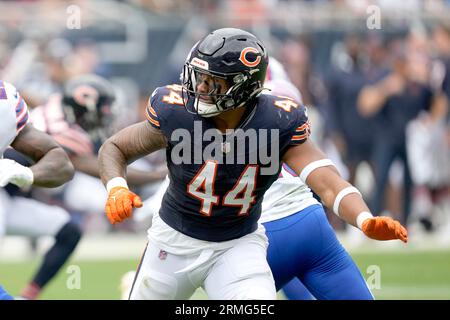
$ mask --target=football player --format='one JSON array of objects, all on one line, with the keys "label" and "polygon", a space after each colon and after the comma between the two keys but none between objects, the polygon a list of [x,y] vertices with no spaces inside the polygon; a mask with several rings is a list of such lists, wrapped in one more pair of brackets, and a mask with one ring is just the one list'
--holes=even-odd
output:
[{"label": "football player", "polygon": [[[262,214],[260,220],[264,226],[269,240],[268,255],[268,261],[273,273],[277,290],[282,287],[285,294],[289,299],[304,300],[314,298],[308,290],[299,279],[304,279],[306,285],[315,294],[317,299],[372,299],[373,297],[366,285],[362,276],[354,263],[343,247],[339,243],[325,218],[325,214],[319,202],[313,196],[310,190],[289,167],[283,164],[279,177],[266,192],[262,204]],[[269,67],[271,77],[266,77],[265,87],[271,91],[264,91],[273,95],[289,97],[297,101],[301,101],[301,95],[297,88],[285,76],[282,67],[271,57]],[[135,220],[140,221],[151,218],[157,215],[165,191],[169,184],[168,178],[160,187],[154,196],[144,201],[144,207],[137,210],[134,216]],[[131,288],[132,280],[130,271],[122,278],[122,287],[123,297],[127,297]],[[327,268],[326,265],[335,265],[335,268]],[[276,66],[276,72],[273,71],[272,65]],[[388,222],[391,218],[382,218]],[[319,246],[318,243],[327,243]]]},{"label": "football player", "polygon": [[[45,187],[56,187],[61,185],[68,181],[73,177],[74,169],[69,159],[64,151],[51,137],[37,130],[29,124],[28,109],[26,104],[12,84],[0,80],[0,108],[1,112],[0,123],[0,187],[4,187],[10,183],[22,188],[32,186],[30,185]],[[14,206],[9,209],[8,198],[3,189],[0,189],[0,196],[2,200],[0,203],[0,236],[4,233],[9,220],[6,216],[6,212],[10,216],[16,214]],[[3,154],[9,146],[29,157],[34,163],[29,167],[23,166],[15,161],[10,159],[3,159]],[[27,212],[29,221],[35,221],[35,211],[32,209]],[[5,298],[11,297],[4,294]]]},{"label": "football player", "polygon": [[[36,128],[49,134],[63,147],[68,154],[75,168],[76,172],[73,180],[65,186],[64,195],[64,203],[71,211],[84,212],[103,212],[104,204],[107,195],[99,178],[97,158],[97,151],[99,146],[110,134],[114,119],[112,108],[116,97],[115,90],[111,82],[100,76],[93,74],[85,74],[70,79],[65,85],[62,93],[58,93],[51,96],[46,104],[35,108],[32,113],[33,124]],[[165,169],[157,172],[150,172],[134,169],[130,169],[129,175],[130,183],[136,186],[142,185],[163,179],[167,171]],[[92,199],[92,194],[98,194],[96,200]]]},{"label": "football player", "polygon": [[[47,250],[44,255],[41,263],[29,282],[22,290],[20,294],[20,298],[30,300],[37,299],[42,291],[58,272],[74,251],[80,241],[82,234],[81,228],[78,223],[72,220],[70,214],[65,210],[58,206],[39,201],[33,198],[32,188],[20,188],[13,184],[8,184],[4,189],[7,195],[3,200],[3,206],[5,210],[6,224],[6,234],[30,237],[34,239],[45,236],[52,237],[54,240],[53,244]],[[5,158],[14,160],[17,163],[25,167],[30,166],[29,159],[13,149],[9,148],[4,153]]]},{"label": "football player", "polygon": [[[275,284],[266,258],[267,240],[263,226],[258,223],[264,193],[277,178],[283,161],[320,196],[326,205],[332,206],[336,212],[354,225],[368,224],[372,230],[378,224],[355,188],[342,179],[324,155],[309,139],[309,124],[305,107],[289,98],[262,94],[268,59],[265,47],[254,35],[240,29],[226,28],[213,31],[195,45],[189,54],[182,75],[182,87],[173,85],[156,89],[151,97],[147,111],[148,121],[136,124],[121,131],[106,141],[99,153],[100,172],[109,194],[105,209],[110,223],[118,223],[131,216],[133,208],[143,206],[140,197],[129,190],[126,179],[126,165],[135,159],[163,148],[167,150],[170,184],[163,198],[161,208],[148,232],[149,241],[136,276],[130,295],[130,299],[188,299],[198,287],[202,286],[211,299],[276,299]],[[211,129],[210,134],[220,132],[220,138],[211,146],[211,137],[195,137],[199,127]],[[238,132],[258,132],[258,146],[239,139]],[[406,237],[406,231],[392,221],[394,229],[382,235],[386,238]],[[269,161],[260,155],[263,148],[271,150]],[[194,139],[180,139],[183,132],[194,133]],[[245,151],[235,153],[243,145]],[[260,153],[256,160],[252,155]],[[277,170],[270,170],[273,164]]]},{"label": "football player", "polygon": [[[105,128],[111,125],[111,106],[115,98],[113,87],[107,80],[95,75],[83,75],[74,78],[66,83],[63,93],[52,95],[47,103],[34,109],[31,116],[34,127],[49,134],[64,148],[75,168],[76,172],[73,180],[66,184],[64,196],[65,202],[71,210],[94,212],[101,212],[104,200],[92,201],[91,195],[95,193],[100,195],[104,193],[104,189],[98,177],[97,159],[95,149],[95,142],[102,139],[105,134]],[[24,193],[14,186],[8,186],[7,190],[10,196],[7,202],[9,208],[14,209],[15,215],[7,215],[6,230],[8,234],[23,235],[35,237],[46,236],[54,237],[55,241],[53,245],[47,252],[40,267],[30,282],[21,292],[21,297],[27,299],[36,299],[48,283],[72,254],[80,240],[82,235],[82,231],[78,223],[72,221],[69,213],[62,207],[48,204],[33,198],[29,192]],[[158,178],[158,173],[137,172],[138,182],[145,182],[152,181]],[[15,160],[26,166],[28,161],[20,155],[12,151],[7,151],[6,156]],[[31,209],[34,213],[32,220],[29,216]]]}]

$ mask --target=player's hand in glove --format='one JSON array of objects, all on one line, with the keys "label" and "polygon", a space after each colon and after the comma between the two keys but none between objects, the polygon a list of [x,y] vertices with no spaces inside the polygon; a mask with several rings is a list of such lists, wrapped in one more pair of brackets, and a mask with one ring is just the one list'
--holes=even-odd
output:
[{"label": "player's hand in glove", "polygon": [[389,217],[373,217],[365,220],[362,224],[362,230],[367,237],[377,240],[392,240],[399,239],[407,244],[408,238],[407,230],[397,221]]},{"label": "player's hand in glove", "polygon": [[32,171],[30,168],[23,166],[15,161],[10,159],[0,159],[0,187],[3,187],[10,183],[14,184],[20,188],[32,185],[34,180],[34,176]]},{"label": "player's hand in glove", "polygon": [[142,201],[140,197],[126,188],[124,187],[115,187],[111,189],[109,194],[105,209],[107,217],[111,224],[121,222],[127,218],[131,217],[133,208],[137,208],[142,207]]}]

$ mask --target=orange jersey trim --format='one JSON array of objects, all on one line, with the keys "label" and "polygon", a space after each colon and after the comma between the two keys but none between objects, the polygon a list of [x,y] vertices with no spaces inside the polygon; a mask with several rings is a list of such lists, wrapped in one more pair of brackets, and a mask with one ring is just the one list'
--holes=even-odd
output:
[{"label": "orange jersey trim", "polygon": [[291,140],[293,141],[297,141],[302,140],[308,137],[308,134],[304,134],[302,135],[296,135],[292,136]]},{"label": "orange jersey trim", "polygon": [[148,106],[148,109],[151,115],[152,115],[156,118],[158,118],[158,117],[154,109],[150,106]]},{"label": "orange jersey trim", "polygon": [[296,132],[302,131],[309,128],[309,123],[304,123],[303,125],[299,126],[296,130]]},{"label": "orange jersey trim", "polygon": [[152,119],[148,113],[145,114],[145,115],[148,121],[155,125],[155,126],[160,127],[160,125],[159,121]]}]

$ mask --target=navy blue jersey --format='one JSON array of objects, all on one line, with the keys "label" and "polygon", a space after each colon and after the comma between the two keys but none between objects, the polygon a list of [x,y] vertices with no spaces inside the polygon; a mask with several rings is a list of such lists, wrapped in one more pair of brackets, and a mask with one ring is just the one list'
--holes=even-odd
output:
[{"label": "navy blue jersey", "polygon": [[176,230],[194,238],[210,241],[225,241],[241,237],[256,230],[261,211],[261,203],[265,192],[278,177],[280,170],[281,159],[290,146],[303,143],[308,138],[310,131],[305,107],[289,98],[261,94],[252,105],[247,107],[240,124],[235,130],[223,134],[216,129],[212,120],[187,110],[193,110],[192,104],[184,107],[179,85],[157,88],[151,96],[146,114],[149,124],[162,131],[168,141],[167,156],[170,184],[163,198],[160,215],[165,222]]}]

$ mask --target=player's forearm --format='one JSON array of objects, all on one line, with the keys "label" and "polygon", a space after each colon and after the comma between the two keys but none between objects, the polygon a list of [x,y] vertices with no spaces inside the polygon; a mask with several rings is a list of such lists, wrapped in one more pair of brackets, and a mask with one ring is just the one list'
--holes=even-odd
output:
[{"label": "player's forearm", "polygon": [[109,181],[113,178],[118,177],[126,177],[126,172],[127,160],[125,156],[118,146],[109,138],[102,146],[99,151],[98,160],[100,178],[105,185]]},{"label": "player's forearm", "polygon": [[331,161],[327,159],[325,154],[318,149],[312,142],[308,140],[301,145],[290,148],[286,153],[283,159],[300,177],[300,179],[310,187],[322,200],[325,206],[332,209],[340,218],[355,226],[357,218],[362,212],[368,212],[369,210],[359,193],[356,189],[350,189],[351,184],[343,179]]},{"label": "player's forearm", "polygon": [[28,124],[19,134],[11,145],[16,150],[31,158],[35,164],[30,167],[33,174],[33,184],[37,186],[48,187],[57,187],[72,179],[74,173],[74,169],[72,164],[64,150],[48,135],[36,129],[31,125]]},{"label": "player's forearm", "polygon": [[96,178],[100,177],[98,161],[97,157],[94,155],[90,155],[92,156],[73,156],[72,155],[71,160],[75,168],[75,170],[86,174]]},{"label": "player's forearm", "polygon": [[33,173],[33,185],[43,187],[56,187],[61,185],[72,179],[74,172],[74,168],[67,155],[61,148],[57,147],[50,150],[30,168]]},{"label": "player's forearm", "polygon": [[105,184],[113,178],[120,177],[126,178],[126,166],[133,161],[139,158],[166,147],[166,141],[161,131],[153,128],[146,122],[142,122],[126,128],[117,133],[106,141],[101,148],[99,152],[99,165],[100,177]]},{"label": "player's forearm", "polygon": [[344,197],[341,202],[339,206],[339,217],[346,222],[356,227],[361,228],[357,221],[358,217],[362,217],[366,218],[370,215],[370,210],[360,194],[353,193]]},{"label": "player's forearm", "polygon": [[351,184],[344,180],[333,170],[329,167],[323,167],[325,168],[320,168],[311,173],[310,177],[308,179],[308,184],[321,198],[325,206],[333,210],[341,219],[357,228],[357,217],[363,212],[369,212],[369,209],[360,194],[356,193],[349,193],[343,197],[341,191],[347,188],[352,187]]},{"label": "player's forearm", "polygon": [[[128,182],[132,185],[136,186],[140,186],[157,181],[161,180],[167,175],[167,170],[147,171],[128,168],[126,174]],[[96,178],[100,178],[99,165],[97,157],[93,155],[94,156],[76,156],[71,158],[71,159],[76,171],[79,171]]]},{"label": "player's forearm", "polygon": [[158,181],[164,179],[167,174],[167,170],[146,171],[130,168],[128,168],[127,173],[127,180],[131,185],[138,186],[146,185],[146,184]]}]

